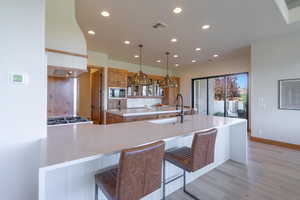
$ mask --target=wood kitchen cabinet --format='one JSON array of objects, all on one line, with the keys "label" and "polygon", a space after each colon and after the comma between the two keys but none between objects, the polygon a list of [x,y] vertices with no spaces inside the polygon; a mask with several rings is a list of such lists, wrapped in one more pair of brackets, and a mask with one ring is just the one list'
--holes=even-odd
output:
[{"label": "wood kitchen cabinet", "polygon": [[162,103],[166,105],[176,105],[177,103],[176,98],[177,96],[180,92],[180,78],[176,77],[172,77],[172,80],[176,81],[178,86],[177,88],[168,88],[164,89],[164,96],[163,101]]},{"label": "wood kitchen cabinet", "polygon": [[123,117],[118,115],[110,114],[112,113],[107,112],[106,117],[107,119],[106,120],[107,124],[112,124],[124,122]]},{"label": "wood kitchen cabinet", "polygon": [[119,123],[139,121],[152,120],[157,119],[159,118],[157,114],[153,115],[138,116],[128,117],[124,117],[119,115],[113,114],[108,112],[107,115],[107,124],[112,124]]},{"label": "wood kitchen cabinet", "polygon": [[111,68],[108,68],[107,78],[108,80],[108,87],[114,87],[127,88],[127,75],[128,71],[127,70]]},{"label": "wood kitchen cabinet", "polygon": [[[139,116],[125,117],[115,114],[114,114],[107,112],[107,124],[121,123],[126,122],[143,121],[159,119],[175,117],[177,117],[179,113],[169,113],[161,114],[143,115]],[[184,115],[190,115],[193,114],[189,111],[185,111]]]}]

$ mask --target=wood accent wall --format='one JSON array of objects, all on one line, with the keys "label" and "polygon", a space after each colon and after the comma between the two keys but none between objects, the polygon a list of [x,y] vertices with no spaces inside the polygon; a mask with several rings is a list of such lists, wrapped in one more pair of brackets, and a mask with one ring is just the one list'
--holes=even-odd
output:
[{"label": "wood accent wall", "polygon": [[48,105],[47,103],[48,109],[48,117],[61,116],[73,115],[74,109],[74,79],[68,78],[52,77],[48,77]]}]

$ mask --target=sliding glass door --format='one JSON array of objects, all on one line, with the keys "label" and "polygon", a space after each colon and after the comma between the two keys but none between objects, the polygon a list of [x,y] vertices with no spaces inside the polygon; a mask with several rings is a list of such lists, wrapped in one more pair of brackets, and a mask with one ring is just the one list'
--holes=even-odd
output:
[{"label": "sliding glass door", "polygon": [[248,105],[248,75],[246,74],[238,74],[240,75],[236,75],[226,76],[227,80],[226,101],[226,116],[231,117],[242,118],[246,119],[248,110],[247,111]]},{"label": "sliding glass door", "polygon": [[243,118],[247,119],[248,113],[248,73],[240,73],[242,74],[223,75],[225,76],[210,77],[195,79],[192,80],[192,85],[193,89],[192,94],[193,107],[197,109],[200,114],[218,116],[232,117],[239,118]]},{"label": "sliding glass door", "polygon": [[208,110],[207,98],[208,98],[207,94],[208,88],[207,89],[208,85],[207,80],[203,79],[199,79],[201,80],[195,80],[194,85],[193,93],[195,94],[194,96],[193,103],[194,101],[194,106],[200,114],[207,114]]},{"label": "sliding glass door", "polygon": [[225,95],[225,78],[223,77],[218,77],[216,78],[209,78],[208,81],[208,115],[220,116],[224,116],[225,112],[224,110],[225,102],[224,93]]}]

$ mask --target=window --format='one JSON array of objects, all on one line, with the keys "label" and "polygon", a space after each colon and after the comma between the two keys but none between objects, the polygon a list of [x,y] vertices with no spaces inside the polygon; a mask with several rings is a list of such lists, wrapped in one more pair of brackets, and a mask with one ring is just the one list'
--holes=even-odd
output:
[{"label": "window", "polygon": [[192,80],[192,106],[198,110],[199,114],[228,117],[241,118],[248,119],[248,73],[241,73],[239,74],[235,74],[219,76],[202,78],[197,78]]}]

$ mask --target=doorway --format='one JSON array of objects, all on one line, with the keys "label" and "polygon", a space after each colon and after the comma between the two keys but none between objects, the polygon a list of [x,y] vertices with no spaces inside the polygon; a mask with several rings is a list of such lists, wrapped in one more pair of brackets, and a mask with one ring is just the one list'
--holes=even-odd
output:
[{"label": "doorway", "polygon": [[103,78],[103,68],[101,67],[93,66],[89,65],[88,68],[88,72],[81,74],[79,78],[79,92],[80,96],[79,105],[79,111],[80,115],[89,119],[95,124],[101,124],[104,122],[103,111],[103,82],[102,84]]},{"label": "doorway", "polygon": [[192,106],[197,109],[200,114],[207,115],[238,118],[248,119],[249,96],[248,83],[248,73],[239,73],[237,74],[232,74],[219,76],[200,78],[192,79]]}]

